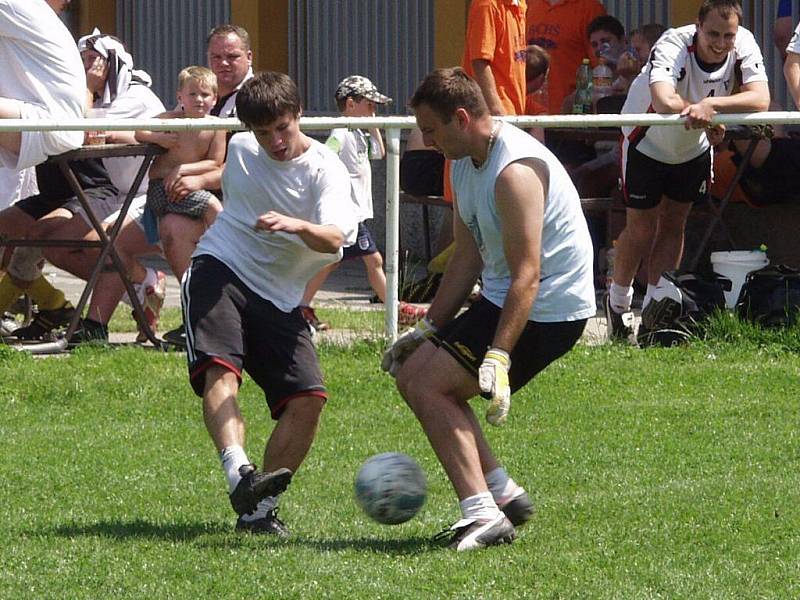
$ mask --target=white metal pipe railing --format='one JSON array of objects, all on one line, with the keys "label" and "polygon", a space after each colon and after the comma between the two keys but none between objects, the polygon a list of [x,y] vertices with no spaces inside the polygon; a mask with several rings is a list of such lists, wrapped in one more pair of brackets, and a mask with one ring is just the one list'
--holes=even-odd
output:
[{"label": "white metal pipe railing", "polygon": [[[380,128],[385,130],[387,139],[386,208],[386,265],[387,287],[385,327],[388,338],[393,342],[397,335],[399,266],[399,180],[400,130],[416,127],[415,118],[408,116],[384,117],[301,117],[300,124],[302,130],[326,130],[339,127],[356,128]],[[246,129],[238,119],[152,119],[74,119],[61,121],[14,119],[0,119],[0,132],[17,131],[47,131],[84,130],[129,131],[138,130],[169,131],[208,130],[241,130]],[[586,128],[632,126],[683,126],[685,119],[677,115],[644,114],[610,115],[553,115],[501,117],[506,121],[525,127],[560,128]],[[713,120],[713,124],[736,125],[779,125],[800,124],[800,112],[783,111],[775,112],[717,114]]]}]

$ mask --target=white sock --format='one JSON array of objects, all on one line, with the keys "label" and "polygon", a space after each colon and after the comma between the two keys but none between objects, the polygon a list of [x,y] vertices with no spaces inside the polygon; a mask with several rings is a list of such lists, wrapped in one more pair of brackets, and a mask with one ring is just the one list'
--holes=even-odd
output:
[{"label": "white sock", "polygon": [[239,472],[239,468],[250,463],[243,448],[237,445],[233,445],[225,448],[220,452],[220,458],[222,463],[222,467],[225,473],[229,487],[229,492],[233,492],[241,479]]},{"label": "white sock", "polygon": [[499,510],[493,498],[491,493],[488,491],[471,496],[460,501],[460,506],[463,519],[478,520],[485,520],[492,519],[497,516]]},{"label": "white sock", "polygon": [[507,502],[517,496],[524,492],[523,488],[510,478],[504,468],[499,467],[484,475],[490,491],[496,503],[503,501]]},{"label": "white sock", "polygon": [[642,310],[646,307],[653,298],[657,285],[653,284],[648,284],[647,286],[646,293],[642,305]]},{"label": "white sock", "polygon": [[269,512],[275,509],[278,503],[278,496],[269,496],[264,498],[258,503],[256,511],[250,514],[240,515],[242,520],[247,522],[265,518]]},{"label": "white sock", "polygon": [[634,293],[632,286],[622,286],[615,283],[612,283],[609,289],[609,303],[613,311],[621,314],[630,311],[630,309]]}]

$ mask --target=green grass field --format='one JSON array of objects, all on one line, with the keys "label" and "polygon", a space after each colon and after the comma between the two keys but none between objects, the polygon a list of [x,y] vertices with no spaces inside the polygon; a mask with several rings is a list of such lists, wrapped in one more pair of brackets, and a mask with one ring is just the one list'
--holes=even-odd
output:
[{"label": "green grass field", "polygon": [[[37,359],[0,347],[0,428],[5,449],[0,456],[0,598],[200,597],[263,598],[800,598],[800,367],[798,333],[769,334],[718,324],[715,339],[674,350],[580,346],[515,396],[508,426],[487,432],[504,464],[535,500],[538,512],[513,545],[460,555],[434,545],[429,538],[459,517],[456,501],[420,429],[379,366],[380,344],[364,341],[347,348],[323,345],[320,352],[331,396],[315,447],[282,501],[281,515],[294,533],[289,541],[236,534],[220,464],[202,423],[200,403],[188,387],[184,355],[133,348],[84,348],[62,358]],[[405,451],[419,461],[429,478],[429,500],[416,519],[393,528],[372,523],[357,509],[352,492],[354,474],[365,457],[388,450]],[[240,398],[248,426],[248,453],[257,463],[271,425],[258,389],[247,379]]]}]

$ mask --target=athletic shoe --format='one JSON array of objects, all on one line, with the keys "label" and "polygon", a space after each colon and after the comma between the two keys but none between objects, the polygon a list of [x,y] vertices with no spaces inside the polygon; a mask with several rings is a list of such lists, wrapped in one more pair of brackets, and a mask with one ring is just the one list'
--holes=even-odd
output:
[{"label": "athletic shoe", "polygon": [[36,312],[32,321],[28,326],[19,328],[14,332],[14,336],[18,339],[27,341],[40,340],[54,337],[52,334],[53,331],[67,326],[75,314],[75,310],[71,303],[67,302],[61,308],[50,310],[40,310]]},{"label": "athletic shoe", "polygon": [[107,325],[88,319],[81,319],[77,329],[70,338],[68,344],[72,347],[82,344],[107,344],[109,340],[108,329]]},{"label": "athletic shoe", "polygon": [[[161,309],[164,303],[166,292],[166,276],[164,272],[156,271],[157,278],[155,286],[146,286],[142,307],[146,321],[154,335],[157,330]],[[140,326],[136,341],[142,343],[149,340]]]},{"label": "athletic shoe", "polygon": [[614,311],[610,304],[610,296],[607,294],[604,301],[604,306],[607,325],[607,329],[608,339],[612,341],[616,340],[627,341],[633,333],[632,325],[633,323],[633,313],[629,311],[622,313],[618,313]]},{"label": "athletic shoe", "polygon": [[12,314],[8,313],[4,313],[0,319],[0,337],[4,338],[14,336],[16,331],[21,327]]},{"label": "athletic shoe", "polygon": [[452,534],[449,540],[448,548],[458,551],[467,551],[505,543],[510,543],[515,539],[516,535],[514,527],[504,513],[500,512],[496,517],[487,520],[465,519],[460,520],[451,527],[443,531],[434,538],[435,542]]},{"label": "athletic shoe", "polygon": [[266,517],[250,520],[245,520],[241,515],[237,520],[235,530],[237,531],[255,534],[264,534],[275,535],[282,538],[288,538],[291,534],[288,528],[277,516],[277,508],[267,512]]},{"label": "athletic shoe", "polygon": [[514,527],[521,527],[532,518],[534,511],[534,506],[526,492],[521,488],[517,488],[522,491],[515,496],[502,499],[497,502],[498,508],[503,512]]},{"label": "athletic shoe", "polygon": [[241,479],[234,490],[229,496],[232,507],[239,515],[248,514],[255,511],[259,501],[268,496],[275,496],[284,491],[292,479],[292,471],[283,467],[273,472],[262,473],[258,471],[256,465],[249,464],[240,466],[239,471]]},{"label": "athletic shoe", "polygon": [[300,309],[302,316],[313,331],[324,331],[330,329],[330,325],[328,323],[320,321],[312,307],[308,306],[301,306]]},{"label": "athletic shoe", "polygon": [[177,328],[166,332],[163,336],[163,341],[169,344],[182,348],[186,348],[186,332],[183,324]]}]

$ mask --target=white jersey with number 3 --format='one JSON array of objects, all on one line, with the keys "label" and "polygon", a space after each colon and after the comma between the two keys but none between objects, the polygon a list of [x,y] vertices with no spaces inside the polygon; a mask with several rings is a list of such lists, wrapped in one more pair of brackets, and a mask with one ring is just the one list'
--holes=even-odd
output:
[{"label": "white jersey with number 3", "polygon": [[[650,86],[658,81],[672,84],[680,97],[691,103],[696,103],[709,96],[727,96],[732,94],[736,85],[768,80],[761,51],[751,32],[743,27],[738,28],[733,49],[722,63],[704,64],[696,53],[697,35],[696,24],[682,27],[667,30],[654,45],[649,60],[631,86],[622,113],[631,114],[653,112]],[[682,126],[656,126],[652,127],[623,127],[623,132],[629,144],[651,158],[669,164],[679,164],[697,157],[709,148],[709,143],[704,129],[685,130]]]}]

